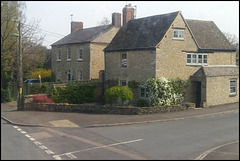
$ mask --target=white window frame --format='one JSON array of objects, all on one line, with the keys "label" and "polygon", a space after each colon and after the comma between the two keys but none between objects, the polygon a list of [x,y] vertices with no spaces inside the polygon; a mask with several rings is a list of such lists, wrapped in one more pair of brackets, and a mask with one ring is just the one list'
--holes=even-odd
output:
[{"label": "white window frame", "polygon": [[185,30],[183,29],[173,29],[173,35],[172,36],[174,40],[184,40]]},{"label": "white window frame", "polygon": [[83,80],[83,72],[84,71],[80,70],[78,72],[78,79],[79,81]]},{"label": "white window frame", "polygon": [[140,88],[140,98],[144,99],[148,99],[149,97],[148,93],[146,88]]},{"label": "white window frame", "polygon": [[61,61],[61,49],[58,49],[57,57],[57,61]]},{"label": "white window frame", "polygon": [[[121,53],[121,67],[122,69],[126,69],[127,67],[127,53]],[[125,58],[124,59],[124,57],[125,57]]]},{"label": "white window frame", "polygon": [[78,53],[78,61],[82,61],[83,59],[82,48],[79,48]]},{"label": "white window frame", "polygon": [[234,79],[230,79],[229,82],[229,94],[232,95],[236,95],[237,93],[237,80],[235,77]]},{"label": "white window frame", "polygon": [[[186,56],[186,64],[189,65],[208,65],[208,54],[204,53],[187,53]],[[201,56],[201,61],[200,59]]]},{"label": "white window frame", "polygon": [[70,61],[71,59],[71,48],[69,46],[67,49],[67,61]]}]

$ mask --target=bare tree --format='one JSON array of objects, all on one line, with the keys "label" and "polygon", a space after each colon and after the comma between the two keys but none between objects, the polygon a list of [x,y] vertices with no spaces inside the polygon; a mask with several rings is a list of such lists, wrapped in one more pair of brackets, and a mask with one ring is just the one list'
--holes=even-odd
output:
[{"label": "bare tree", "polygon": [[110,23],[110,20],[106,17],[102,17],[104,18],[100,21],[102,22],[98,22],[98,26],[107,25],[111,24]]},{"label": "bare tree", "polygon": [[[17,56],[17,38],[10,35],[16,33],[21,35],[21,48],[23,64],[23,73],[25,78],[27,72],[28,74],[30,70],[34,70],[34,66],[36,68],[37,64],[41,62],[42,60],[39,55],[42,55],[43,51],[46,51],[42,44],[44,37],[43,35],[39,35],[39,21],[33,20],[28,23],[27,22],[24,12],[25,8],[25,3],[20,1],[1,1],[1,67],[4,67],[5,72],[6,72],[8,77],[11,82],[16,82],[17,64],[16,66],[17,60],[16,62]],[[20,34],[18,32],[21,27]],[[31,66],[33,68],[28,68]]]},{"label": "bare tree", "polygon": [[231,44],[236,48],[236,64],[239,65],[239,39],[236,35],[228,33],[224,33],[226,32],[223,33],[230,43]]}]

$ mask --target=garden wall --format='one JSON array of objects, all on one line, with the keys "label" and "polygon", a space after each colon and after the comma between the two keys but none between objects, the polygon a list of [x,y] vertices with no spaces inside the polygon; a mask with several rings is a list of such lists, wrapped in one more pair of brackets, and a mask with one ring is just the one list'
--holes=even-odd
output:
[{"label": "garden wall", "polygon": [[159,113],[172,112],[188,110],[189,108],[190,107],[180,106],[173,106],[167,107],[169,106],[155,107],[141,107],[113,106],[107,105],[87,104],[53,104],[33,103],[25,103],[24,105],[24,109],[22,110],[31,111],[41,111],[60,112],[68,112],[85,113],[104,114],[116,114],[131,115],[148,114]]}]

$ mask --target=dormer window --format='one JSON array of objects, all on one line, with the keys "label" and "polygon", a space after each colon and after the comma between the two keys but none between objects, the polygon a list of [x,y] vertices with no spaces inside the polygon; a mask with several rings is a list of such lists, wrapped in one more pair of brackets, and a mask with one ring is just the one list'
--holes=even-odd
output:
[{"label": "dormer window", "polygon": [[173,39],[178,40],[184,40],[184,30],[182,29],[173,29]]}]

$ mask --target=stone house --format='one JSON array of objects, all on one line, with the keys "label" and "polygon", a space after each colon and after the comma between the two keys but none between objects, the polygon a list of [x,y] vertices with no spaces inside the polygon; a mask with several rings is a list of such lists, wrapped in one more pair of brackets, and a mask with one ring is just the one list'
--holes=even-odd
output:
[{"label": "stone house", "polygon": [[[218,28],[213,21],[191,20],[185,19],[180,11],[171,13],[130,20],[125,26],[121,27],[117,34],[110,43],[104,50],[105,54],[105,81],[114,81],[121,85],[127,85],[129,81],[134,81],[143,82],[150,78],[155,77],[178,78],[184,79],[189,81],[186,97],[186,102],[195,102],[197,107],[206,107],[215,105],[235,102],[239,102],[239,74],[235,59],[236,55],[236,49],[232,47],[226,38]],[[138,94],[137,98],[146,98],[146,89],[138,89]],[[213,73],[209,75],[203,72],[201,78],[195,74],[201,71],[209,71],[216,70],[216,75]],[[221,87],[216,88],[216,84]],[[224,94],[221,90],[226,90]],[[227,73],[233,70],[231,74]]]},{"label": "stone house", "polygon": [[[121,26],[121,13],[112,13],[112,25],[99,26],[90,28],[83,29],[83,22],[71,22],[71,33],[58,41],[51,45],[52,47],[52,60],[51,62],[52,66],[52,70],[56,75],[57,81],[61,81],[63,82],[73,80],[84,80],[99,79],[100,70],[104,70],[104,53],[103,49],[109,44]],[[129,20],[134,19],[134,8],[129,4],[124,7],[122,11],[123,15],[123,19],[122,24],[125,25]]]},{"label": "stone house", "polygon": [[77,22],[71,21],[71,33],[58,41],[51,45],[52,47],[52,70],[56,75],[57,81],[62,81],[62,82],[74,80],[78,81],[79,80],[85,80],[98,79],[100,70],[104,70],[104,54],[103,50],[110,42],[117,32],[121,26],[121,13],[112,13],[112,24],[108,25],[94,27],[88,28],[83,28],[83,22]]}]

